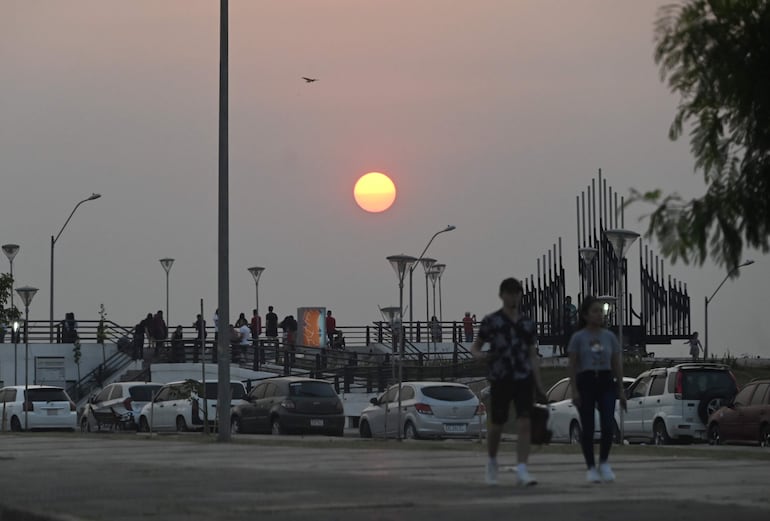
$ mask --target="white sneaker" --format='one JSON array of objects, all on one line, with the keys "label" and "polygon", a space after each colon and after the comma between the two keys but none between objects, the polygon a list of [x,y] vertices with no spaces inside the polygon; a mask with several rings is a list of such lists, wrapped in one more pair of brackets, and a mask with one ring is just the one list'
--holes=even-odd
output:
[{"label": "white sneaker", "polygon": [[489,485],[498,485],[498,466],[496,461],[491,459],[487,461],[486,469],[485,482]]},{"label": "white sneaker", "polygon": [[599,474],[602,481],[607,482],[614,482],[616,478],[609,464],[607,463],[601,463],[599,466]]},{"label": "white sneaker", "polygon": [[518,484],[525,487],[529,486],[533,486],[537,484],[537,480],[532,476],[528,472],[526,469],[517,469],[517,474]]},{"label": "white sneaker", "polygon": [[590,467],[592,468],[589,468],[586,474],[586,480],[587,482],[596,484],[601,482],[601,478],[599,473],[595,467]]}]

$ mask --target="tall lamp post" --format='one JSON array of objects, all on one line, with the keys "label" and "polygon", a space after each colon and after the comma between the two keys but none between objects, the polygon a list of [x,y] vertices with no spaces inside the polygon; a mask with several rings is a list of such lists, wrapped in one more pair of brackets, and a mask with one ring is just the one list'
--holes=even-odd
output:
[{"label": "tall lamp post", "polygon": [[[415,264],[412,265],[409,270],[409,317],[410,325],[413,320],[413,274],[414,270],[417,266],[417,263],[423,261],[426,252],[436,237],[441,234],[455,230],[457,226],[449,225],[443,229],[435,233],[428,242],[421,254],[416,260]],[[426,271],[431,268],[423,263],[423,266]],[[426,302],[427,300],[427,281],[426,283]]]},{"label": "tall lamp post", "polygon": [[708,309],[709,305],[719,291],[729,278],[742,268],[754,264],[754,260],[748,260],[730,270],[717,288],[710,297],[705,298],[705,322],[704,327],[705,331],[704,346],[704,360],[708,360],[709,344],[708,314]]},{"label": "tall lamp post", "polygon": [[[437,269],[435,263],[434,266],[427,274],[430,279],[432,285],[433,293],[433,315],[436,316],[436,285],[439,280],[440,276],[440,271]],[[432,322],[429,321],[429,330],[430,338],[434,345],[434,355],[436,352],[436,348],[435,335],[432,330],[433,326]]]},{"label": "tall lamp post", "polygon": [[[403,318],[403,293],[404,281],[407,271],[410,272],[419,259],[402,254],[386,257],[396,273],[398,278],[399,292],[399,315]],[[402,400],[401,393],[403,374],[403,361],[405,341],[403,331],[403,322],[399,337],[399,343],[398,386],[398,399],[397,424],[398,439],[402,440],[401,413]]]},{"label": "tall lamp post", "polygon": [[77,203],[73,210],[56,236],[51,235],[50,252],[50,285],[49,322],[50,342],[54,343],[54,257],[55,245],[64,230],[79,207],[86,202],[100,198],[102,194],[92,193],[92,195]]},{"label": "tall lamp post", "polygon": [[159,261],[164,270],[166,274],[166,323],[171,325],[169,309],[169,278],[170,270],[174,262],[174,258],[164,258]]},{"label": "tall lamp post", "polygon": [[25,306],[25,324],[24,328],[25,334],[25,391],[24,402],[25,430],[28,430],[29,426],[28,421],[28,406],[29,396],[28,391],[29,369],[29,344],[28,331],[29,307],[38,289],[30,286],[26,286],[15,289]]},{"label": "tall lamp post", "polygon": [[265,269],[264,267],[255,267],[257,266],[248,268],[249,273],[251,274],[254,280],[256,289],[256,300],[255,307],[258,317],[259,315],[259,282],[261,275]]},{"label": "tall lamp post", "polygon": [[[218,307],[220,331],[224,332],[230,320],[229,283],[229,0],[220,0],[219,62],[218,133],[218,262],[217,272],[218,286]],[[217,442],[229,442],[231,438],[230,409],[230,358],[228,334],[219,334],[217,342],[218,360],[217,409],[218,417]]]},{"label": "tall lamp post", "polygon": [[426,300],[426,326],[429,324],[430,320],[429,288],[429,273],[433,266],[437,261],[431,258],[422,258],[420,261],[423,267],[425,274]]},{"label": "tall lamp post", "polygon": [[18,321],[19,320],[15,320],[12,325],[12,329],[14,337],[14,385],[18,385],[18,355],[17,350],[18,336],[18,332],[20,325]]},{"label": "tall lamp post", "polygon": [[[623,229],[605,230],[606,236],[611,245],[618,260],[617,280],[619,289],[619,294],[617,297],[617,310],[618,338],[620,346],[620,355],[621,377],[622,379],[624,356],[624,343],[623,334],[624,312],[625,289],[623,267],[623,262],[628,251],[633,243],[638,239],[639,235],[637,232]],[[620,442],[622,445],[624,438],[624,412],[621,407],[620,414],[620,432],[621,430]],[[623,385],[621,380],[618,384]]]},{"label": "tall lamp post", "polygon": [[[432,270],[437,273],[438,287],[438,292],[439,296],[438,300],[439,306],[439,314],[438,316],[439,322],[443,322],[443,310],[442,295],[441,280],[446,268],[446,264],[434,264]],[[434,315],[435,313],[435,303],[434,305]]]}]

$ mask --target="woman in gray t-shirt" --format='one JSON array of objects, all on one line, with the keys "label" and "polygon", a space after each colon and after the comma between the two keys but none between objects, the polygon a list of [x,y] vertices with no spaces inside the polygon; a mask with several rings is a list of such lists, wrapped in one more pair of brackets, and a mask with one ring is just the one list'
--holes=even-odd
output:
[{"label": "woman in gray t-shirt", "polygon": [[[608,459],[615,430],[614,412],[616,399],[620,399],[621,406],[625,409],[626,401],[622,385],[621,351],[617,337],[610,331],[603,327],[604,315],[601,303],[594,297],[586,297],[581,304],[579,315],[579,330],[572,335],[568,347],[573,402],[579,410],[582,429],[581,445],[588,470],[586,477],[588,482],[614,481],[615,477],[608,463]],[[593,442],[595,409],[599,411],[601,430],[600,457],[598,469],[595,464]]]}]

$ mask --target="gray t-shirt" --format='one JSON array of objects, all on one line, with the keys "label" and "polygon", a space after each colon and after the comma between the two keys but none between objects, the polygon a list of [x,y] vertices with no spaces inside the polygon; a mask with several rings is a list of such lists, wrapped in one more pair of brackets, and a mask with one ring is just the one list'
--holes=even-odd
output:
[{"label": "gray t-shirt", "polygon": [[568,354],[577,353],[577,372],[611,370],[611,361],[612,355],[620,352],[620,348],[618,340],[614,333],[606,329],[601,329],[598,333],[583,329],[574,333],[570,340],[568,348]]}]

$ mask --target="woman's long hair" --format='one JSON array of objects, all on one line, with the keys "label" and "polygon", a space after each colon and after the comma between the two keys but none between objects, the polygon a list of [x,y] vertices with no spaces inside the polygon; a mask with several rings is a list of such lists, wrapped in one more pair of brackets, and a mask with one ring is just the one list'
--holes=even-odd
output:
[{"label": "woman's long hair", "polygon": [[587,322],[586,317],[590,311],[590,308],[599,300],[593,296],[587,296],[582,300],[579,311],[578,324],[578,329],[583,329],[587,327]]}]

